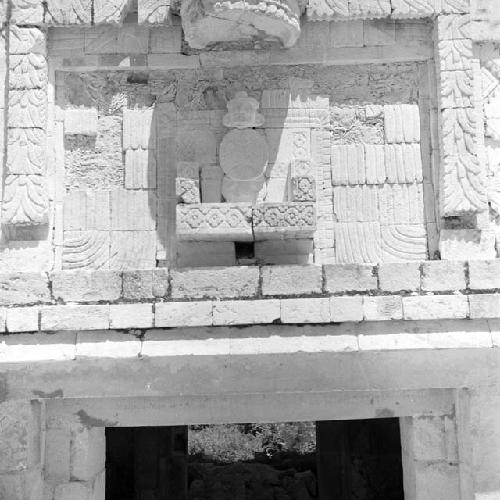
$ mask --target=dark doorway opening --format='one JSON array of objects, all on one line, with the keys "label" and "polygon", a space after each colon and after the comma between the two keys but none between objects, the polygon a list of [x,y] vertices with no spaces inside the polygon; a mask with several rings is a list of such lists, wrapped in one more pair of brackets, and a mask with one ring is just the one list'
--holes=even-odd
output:
[{"label": "dark doorway opening", "polygon": [[106,428],[106,500],[404,500],[399,422],[397,418],[384,419],[343,421],[297,422],[272,424],[232,424],[199,426],[187,427]]}]

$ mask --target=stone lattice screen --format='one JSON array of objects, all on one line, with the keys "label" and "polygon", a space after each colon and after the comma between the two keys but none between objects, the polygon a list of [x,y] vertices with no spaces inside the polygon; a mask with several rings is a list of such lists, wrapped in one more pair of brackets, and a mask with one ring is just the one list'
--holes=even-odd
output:
[{"label": "stone lattice screen", "polygon": [[[438,257],[496,257],[495,245],[497,202],[494,98],[497,87],[494,46],[473,49],[468,1],[456,0],[337,2],[310,1],[305,10],[310,22],[304,24],[296,47],[285,50],[270,42],[225,43],[199,52],[183,42],[181,27],[164,2],[138,2],[137,13],[132,2],[46,2],[15,0],[5,13],[4,36],[8,50],[7,138],[2,199],[1,262],[13,269],[21,264],[34,269],[126,269],[173,265],[257,263],[328,263],[417,261]],[[200,185],[205,191],[219,162],[219,144],[227,130],[221,123],[228,101],[241,89],[259,101],[265,124],[258,128],[269,144],[270,160],[259,201],[280,204],[289,196],[288,163],[295,157],[310,159],[315,174],[317,227],[313,240],[256,241],[254,259],[237,261],[233,242],[223,237],[210,242],[179,242],[175,230],[176,195],[175,182],[178,162],[198,162],[201,167]],[[486,112],[487,152],[484,146],[482,96],[492,101]]]}]

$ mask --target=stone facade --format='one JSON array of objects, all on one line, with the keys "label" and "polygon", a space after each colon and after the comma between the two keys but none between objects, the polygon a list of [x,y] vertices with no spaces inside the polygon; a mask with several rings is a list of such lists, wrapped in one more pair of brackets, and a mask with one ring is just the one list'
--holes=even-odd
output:
[{"label": "stone facade", "polygon": [[0,176],[0,499],[103,500],[105,492],[105,427],[202,423],[400,417],[405,496],[408,500],[440,499],[487,500],[500,496],[499,449],[500,322],[500,13],[494,0],[266,0],[260,3],[147,0],[14,0],[0,3],[1,112]]}]

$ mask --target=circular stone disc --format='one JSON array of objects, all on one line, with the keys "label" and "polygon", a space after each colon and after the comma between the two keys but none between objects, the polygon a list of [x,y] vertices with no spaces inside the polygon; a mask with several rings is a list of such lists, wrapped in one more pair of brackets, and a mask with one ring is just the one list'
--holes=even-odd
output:
[{"label": "circular stone disc", "polygon": [[268,146],[265,138],[255,130],[246,129],[244,130],[233,130],[226,134],[221,143],[220,148],[220,165],[225,174],[234,180],[248,180],[255,179],[263,174],[268,162]]}]

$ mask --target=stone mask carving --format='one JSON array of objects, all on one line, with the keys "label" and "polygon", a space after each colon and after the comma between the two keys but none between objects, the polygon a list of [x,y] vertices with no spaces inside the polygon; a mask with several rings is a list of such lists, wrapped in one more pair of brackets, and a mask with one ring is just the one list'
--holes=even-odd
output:
[{"label": "stone mask carving", "polygon": [[257,111],[259,107],[259,103],[256,99],[249,97],[245,91],[241,91],[236,93],[235,97],[228,102],[228,113],[223,118],[223,125],[229,128],[236,128],[241,129],[245,128],[258,127],[262,126],[264,122],[264,117],[259,113]]}]

